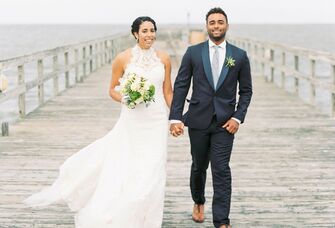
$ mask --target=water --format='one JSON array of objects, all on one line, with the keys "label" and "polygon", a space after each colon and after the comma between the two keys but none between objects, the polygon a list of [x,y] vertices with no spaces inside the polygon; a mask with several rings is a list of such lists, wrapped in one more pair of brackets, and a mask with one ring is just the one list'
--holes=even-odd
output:
[{"label": "water", "polygon": [[[72,44],[101,37],[115,34],[119,32],[130,31],[130,25],[0,25],[0,60],[44,50],[49,49],[68,44]],[[278,24],[258,25],[232,24],[231,23],[229,33],[233,35],[287,44],[290,45],[328,52],[335,54],[335,24],[305,25],[282,25]]]},{"label": "water", "polygon": [[261,40],[285,44],[291,46],[301,47],[313,50],[329,52],[335,55],[335,24],[318,24],[296,25],[269,24],[263,25],[246,25],[236,24],[238,25],[231,24],[229,32],[233,35],[252,38]]},{"label": "water", "polygon": [[129,30],[129,26],[123,25],[95,25],[90,25],[0,25],[0,60],[14,57],[54,48],[60,46],[71,44],[76,44],[76,43],[93,39],[112,35]]},{"label": "water", "polygon": [[[130,25],[95,25],[0,25],[0,60],[32,53],[65,45],[72,44],[97,38],[113,35],[121,32],[130,31]],[[335,54],[335,24],[307,25],[282,25],[278,24],[254,25],[231,24],[229,33],[236,36],[248,37],[250,38],[279,43],[315,50],[329,52]],[[0,122],[4,120],[11,122],[17,118],[17,100],[12,100],[0,105]],[[27,108],[28,112],[33,110],[37,104],[36,89],[31,91],[27,95]],[[9,78],[11,88],[15,86],[17,78],[15,69],[4,72]],[[317,97],[319,97],[316,102],[323,104],[329,109],[329,94]],[[31,66],[31,71],[27,65],[25,71],[27,78],[31,75],[36,75],[36,66]],[[51,90],[46,89],[46,93],[51,97]],[[45,87],[52,88],[51,83]],[[199,27],[205,27],[201,24]],[[321,91],[316,93],[323,93]]]}]

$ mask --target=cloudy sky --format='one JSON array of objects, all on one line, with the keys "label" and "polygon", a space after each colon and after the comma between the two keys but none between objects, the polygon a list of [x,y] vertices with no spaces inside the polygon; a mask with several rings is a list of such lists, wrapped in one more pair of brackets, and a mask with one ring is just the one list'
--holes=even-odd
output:
[{"label": "cloudy sky", "polygon": [[134,20],[137,16],[148,15],[152,17],[159,23],[186,23],[188,12],[190,23],[204,23],[204,16],[209,9],[215,6],[220,6],[225,10],[231,23],[335,23],[335,0],[254,0],[178,0],[0,0],[0,23],[103,23],[112,24],[117,23],[128,24]]}]

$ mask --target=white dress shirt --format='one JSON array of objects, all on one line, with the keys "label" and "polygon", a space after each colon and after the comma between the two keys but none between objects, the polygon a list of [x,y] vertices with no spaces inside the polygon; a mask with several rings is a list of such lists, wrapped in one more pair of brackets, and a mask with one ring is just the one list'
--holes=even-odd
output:
[{"label": "white dress shirt", "polygon": [[212,41],[210,40],[208,40],[209,48],[209,52],[210,62],[212,65],[213,57],[215,50],[214,46],[218,46],[219,58],[219,68],[220,70],[219,75],[220,75],[224,62],[226,54],[226,41],[223,41],[221,44],[217,45]]}]

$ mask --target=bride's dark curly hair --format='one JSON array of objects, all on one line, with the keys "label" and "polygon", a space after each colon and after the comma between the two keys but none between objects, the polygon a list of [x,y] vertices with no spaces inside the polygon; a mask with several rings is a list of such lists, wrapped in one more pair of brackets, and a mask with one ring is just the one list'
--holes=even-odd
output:
[{"label": "bride's dark curly hair", "polygon": [[136,18],[132,24],[131,28],[131,32],[135,38],[136,39],[135,35],[134,34],[136,31],[138,34],[140,26],[143,22],[147,21],[151,22],[154,26],[154,30],[157,31],[157,29],[156,22],[151,18],[147,16],[141,16],[137,18]]}]

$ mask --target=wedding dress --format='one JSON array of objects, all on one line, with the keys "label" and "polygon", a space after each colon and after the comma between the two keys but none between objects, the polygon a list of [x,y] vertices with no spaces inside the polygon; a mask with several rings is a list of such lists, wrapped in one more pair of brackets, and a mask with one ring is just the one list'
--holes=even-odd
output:
[{"label": "wedding dress", "polygon": [[61,201],[65,201],[72,211],[76,211],[75,224],[77,228],[157,228],[161,227],[163,214],[164,194],[166,170],[166,157],[168,126],[168,111],[163,94],[164,67],[153,48],[145,50],[136,45],[132,50],[132,58],[125,71],[124,75],[133,72],[146,78],[155,86],[155,101],[147,107],[143,104],[137,105],[135,109],[130,109],[122,105],[120,117],[114,127],[108,134],[82,149],[67,159],[60,168],[59,176],[52,185],[26,199],[25,203],[30,206],[44,206]]}]

